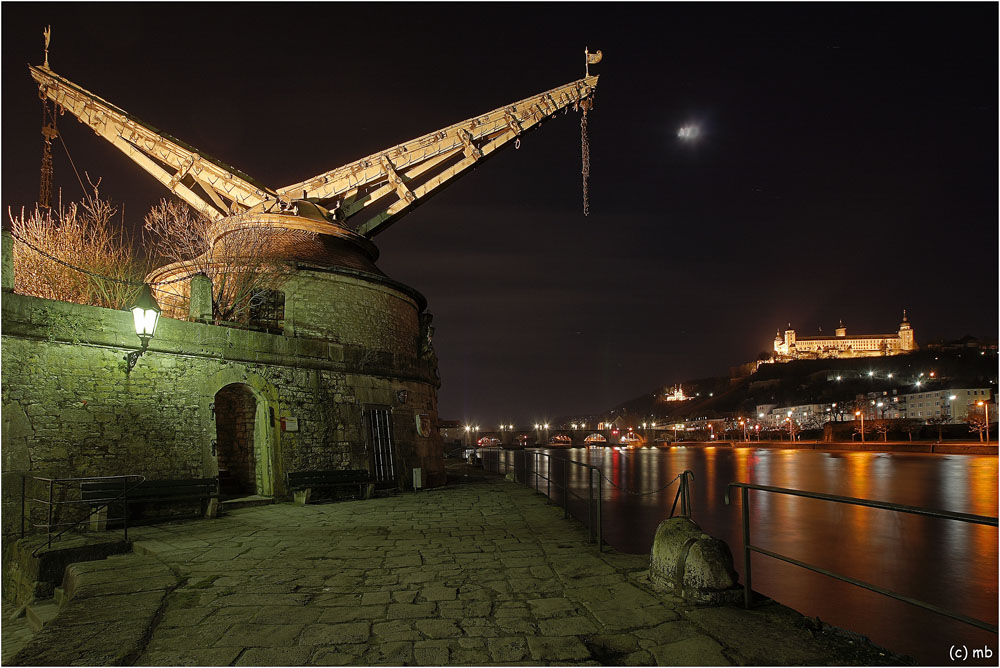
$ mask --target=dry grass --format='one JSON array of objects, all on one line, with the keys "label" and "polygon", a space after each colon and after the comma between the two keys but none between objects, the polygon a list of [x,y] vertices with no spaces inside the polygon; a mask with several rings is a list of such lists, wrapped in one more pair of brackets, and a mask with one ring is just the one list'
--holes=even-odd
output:
[{"label": "dry grass", "polygon": [[[92,184],[94,192],[83,200],[49,210],[35,209],[27,214],[23,208],[19,217],[9,213],[14,240],[13,251],[15,292],[44,298],[118,309],[125,308],[133,303],[149,266],[134,253],[130,237],[121,225],[116,225],[113,220],[117,210],[110,202],[100,197],[97,186]],[[80,268],[82,272],[44,256],[21,242],[18,238],[73,267]]]}]

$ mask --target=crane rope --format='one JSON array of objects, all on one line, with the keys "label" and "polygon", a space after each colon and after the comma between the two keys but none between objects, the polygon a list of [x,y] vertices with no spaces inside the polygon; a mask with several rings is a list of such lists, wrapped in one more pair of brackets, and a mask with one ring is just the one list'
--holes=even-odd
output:
[{"label": "crane rope", "polygon": [[580,104],[582,110],[581,125],[582,176],[583,210],[584,216],[589,216],[589,188],[590,166],[590,150],[588,134],[588,121],[587,117],[588,109],[592,106],[589,99],[583,99]]}]

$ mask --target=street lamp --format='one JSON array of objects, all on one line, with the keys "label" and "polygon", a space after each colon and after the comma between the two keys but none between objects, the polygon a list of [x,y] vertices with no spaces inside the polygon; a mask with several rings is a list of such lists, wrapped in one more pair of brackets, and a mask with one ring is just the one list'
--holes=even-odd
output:
[{"label": "street lamp", "polygon": [[861,422],[861,439],[862,445],[865,441],[864,420],[864,415],[862,411],[858,410],[855,413],[855,417],[860,416]]},{"label": "street lamp", "polygon": [[161,309],[152,294],[151,286],[144,284],[134,305],[131,310],[133,315],[136,333],[141,342],[141,349],[128,353],[125,359],[126,363],[126,375],[130,374],[141,355],[147,350],[149,341],[154,335]]}]

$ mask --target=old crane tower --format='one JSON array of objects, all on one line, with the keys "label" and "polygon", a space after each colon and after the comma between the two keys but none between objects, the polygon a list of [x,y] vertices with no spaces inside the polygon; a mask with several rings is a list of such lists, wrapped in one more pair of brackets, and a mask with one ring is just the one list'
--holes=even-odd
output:
[{"label": "old crane tower", "polygon": [[[292,268],[276,299],[279,325],[265,334],[242,337],[243,352],[208,353],[198,349],[170,363],[171,374],[184,372],[185,386],[173,388],[177,396],[165,400],[200,406],[196,426],[179,426],[175,444],[157,444],[171,451],[154,477],[178,476],[181,469],[205,477],[231,475],[245,494],[285,496],[284,474],[297,471],[368,468],[377,485],[409,487],[410,469],[422,469],[424,486],[444,477],[439,437],[436,432],[438,378],[425,299],[419,292],[384,275],[375,264],[379,252],[371,240],[447,184],[562,109],[589,110],[599,77],[588,72],[583,78],[456,123],[290,185],[275,189],[155,128],[55,72],[46,64],[29,68],[43,99],[76,117],[209,220],[208,249],[231,243],[248,225],[267,229],[272,249]],[[173,342],[159,351],[162,356],[185,353],[192,336],[208,337],[211,319],[196,312],[191,283],[203,282],[204,257],[178,260],[153,271],[147,278],[165,312],[177,320],[165,327]],[[132,472],[107,470],[109,459],[82,465],[100,474]],[[137,398],[107,400],[107,411],[118,410],[116,402],[137,402]],[[588,66],[601,60],[599,53],[585,53]],[[162,413],[161,404],[150,405],[149,412]],[[247,257],[242,270],[252,266],[255,258]],[[588,171],[584,144],[584,184]],[[154,357],[144,365],[153,373]]]}]

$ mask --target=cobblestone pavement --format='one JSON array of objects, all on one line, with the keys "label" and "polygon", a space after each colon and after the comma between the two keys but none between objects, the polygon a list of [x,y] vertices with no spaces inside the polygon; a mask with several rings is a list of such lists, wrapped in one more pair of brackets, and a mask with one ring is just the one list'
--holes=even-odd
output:
[{"label": "cobblestone pavement", "polygon": [[7,665],[16,653],[27,644],[33,635],[26,617],[22,616],[17,618],[12,617],[16,606],[4,600],[2,607],[2,624],[0,624],[0,645],[2,645],[2,652],[0,652],[0,664]]},{"label": "cobblestone pavement", "polygon": [[[77,566],[77,609],[69,605],[57,618],[45,647],[72,645],[73,652],[62,656],[64,664],[119,663],[146,665],[556,665],[872,664],[894,661],[864,643],[812,629],[797,613],[772,603],[750,612],[737,608],[690,608],[677,598],[652,591],[645,576],[649,557],[597,551],[583,527],[531,490],[500,479],[387,498],[300,507],[287,504],[237,510],[221,518],[133,529],[135,554]],[[115,616],[130,617],[139,609],[149,623],[120,624],[120,655],[89,653],[72,624]],[[17,656],[14,663],[31,664],[42,643],[36,649]],[[125,605],[130,596],[143,601]]]}]

